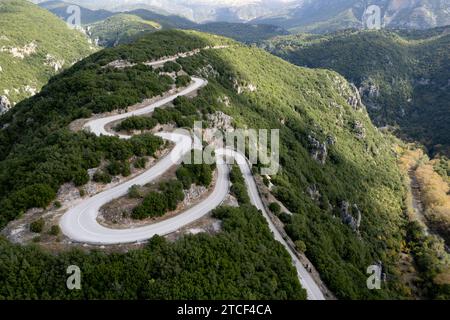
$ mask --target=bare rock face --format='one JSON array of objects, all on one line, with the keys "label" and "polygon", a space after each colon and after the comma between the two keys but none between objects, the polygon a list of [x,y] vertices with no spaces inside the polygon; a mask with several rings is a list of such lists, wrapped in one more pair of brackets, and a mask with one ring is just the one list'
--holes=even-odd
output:
[{"label": "bare rock face", "polygon": [[11,108],[11,104],[8,98],[9,97],[4,96],[0,96],[0,115],[5,113]]},{"label": "bare rock face", "polygon": [[360,227],[361,221],[362,218],[361,213],[357,205],[355,203],[350,209],[350,204],[346,201],[342,201],[340,210],[341,214],[341,219],[344,224],[349,225],[352,229],[353,231],[358,232]]},{"label": "bare rock face", "polygon": [[309,148],[311,157],[319,163],[323,165],[326,163],[327,155],[328,157],[328,152],[327,143],[325,142],[322,143],[311,135],[308,135]]}]

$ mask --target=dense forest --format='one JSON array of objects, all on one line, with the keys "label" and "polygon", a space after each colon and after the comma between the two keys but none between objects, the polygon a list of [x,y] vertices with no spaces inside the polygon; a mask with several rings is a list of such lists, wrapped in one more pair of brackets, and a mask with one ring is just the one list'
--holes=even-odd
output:
[{"label": "dense forest", "polygon": [[447,26],[435,29],[419,31],[361,31],[347,30],[320,36],[302,34],[275,38],[262,43],[261,47],[297,65],[335,70],[359,87],[363,99],[374,122],[379,126],[391,125],[400,127],[400,134],[404,137],[418,141],[424,144],[431,154],[450,154],[450,137],[448,127],[450,116],[449,108],[450,94],[448,79],[448,70],[450,70],[450,36],[447,31]]},{"label": "dense forest", "polygon": [[[306,299],[306,292],[301,287],[289,256],[280,243],[275,241],[263,217],[254,207],[248,206],[240,208],[221,207],[215,210],[213,215],[222,221],[222,233],[213,236],[204,234],[184,237],[173,244],[157,236],[150,240],[143,249],[138,249],[123,253],[108,254],[100,251],[85,252],[80,250],[74,250],[56,255],[49,253],[35,246],[21,246],[13,245],[0,237],[0,299],[194,299]],[[81,271],[81,290],[68,290],[66,286],[67,275],[65,270],[71,265],[77,265]]]}]

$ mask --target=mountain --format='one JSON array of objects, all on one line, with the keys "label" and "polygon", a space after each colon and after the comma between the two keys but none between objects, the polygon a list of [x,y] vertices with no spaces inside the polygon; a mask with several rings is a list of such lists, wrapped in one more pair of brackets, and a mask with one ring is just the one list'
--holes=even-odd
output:
[{"label": "mountain", "polygon": [[250,22],[254,24],[269,24],[287,29],[292,32],[325,33],[348,28],[364,28],[363,18],[365,10],[371,5],[377,5],[380,9],[383,26],[387,28],[423,29],[448,25],[450,24],[450,0],[345,0],[256,0],[242,1],[226,0],[220,1],[198,0],[177,0],[171,1],[149,0],[138,0],[134,1],[122,0],[73,0],[72,2],[90,9],[106,9],[110,11],[132,11],[136,9],[145,9],[165,15],[177,15],[198,23],[217,22]]},{"label": "mountain", "polygon": [[[270,186],[270,192],[282,202],[292,214],[278,212],[288,236],[299,245],[319,271],[322,278],[338,298],[349,299],[410,298],[412,294],[402,281],[399,261],[403,249],[408,245],[402,208],[405,194],[401,174],[397,166],[396,140],[373,126],[355,88],[336,72],[297,67],[260,49],[246,46],[225,38],[192,31],[165,30],[145,35],[133,43],[103,50],[90,56],[51,80],[39,94],[18,104],[14,109],[0,118],[0,187],[1,226],[35,207],[52,208],[56,193],[63,184],[72,182],[80,188],[90,179],[87,169],[114,162],[124,166],[136,152],[132,144],[140,141],[138,136],[130,142],[114,137],[100,137],[84,132],[74,132],[68,128],[73,121],[99,113],[126,108],[147,98],[159,96],[174,84],[167,76],[140,63],[196,49],[218,47],[222,49],[203,49],[199,54],[177,59],[178,63],[187,74],[208,79],[208,85],[189,101],[180,101],[187,109],[167,108],[162,114],[152,114],[155,122],[189,128],[195,120],[203,120],[212,125],[211,119],[230,117],[230,124],[239,128],[280,129],[280,172],[271,176],[255,177]],[[294,271],[286,265],[289,258],[273,243],[261,216],[245,206],[241,210],[220,212],[216,216],[222,218],[226,233],[218,236],[190,236],[171,245],[159,239],[150,240],[149,249],[124,255],[76,255],[82,265],[92,264],[98,268],[105,264],[115,272],[107,272],[105,278],[92,277],[82,288],[87,297],[99,298],[103,289],[113,297],[117,296],[116,285],[108,290],[101,281],[120,274],[124,277],[115,277],[117,285],[128,288],[124,297],[207,298],[245,297],[250,298],[304,298],[297,282],[293,280]],[[381,264],[389,277],[382,290],[369,290],[366,285],[368,265]],[[47,280],[36,296],[44,292],[51,297],[78,294],[54,289],[55,283]],[[37,267],[56,271],[65,256],[45,259],[46,264]],[[129,267],[150,264],[150,274],[147,267],[136,267],[136,285],[129,288],[124,281],[130,278]],[[3,245],[9,256],[27,256],[27,250]],[[138,64],[124,69],[108,67],[120,60]],[[176,261],[174,269],[167,273],[164,261]],[[9,288],[14,277],[9,277],[0,287]],[[228,253],[222,262],[217,261],[224,250]],[[150,287],[143,291],[140,283],[149,283]],[[446,286],[436,284],[434,294]],[[211,284],[219,284],[220,292],[212,289]],[[31,278],[27,291],[38,279]],[[244,274],[252,280],[242,280]]]},{"label": "mountain", "polygon": [[391,125],[400,125],[400,135],[421,142],[426,146],[431,154],[441,153],[450,155],[450,134],[448,127],[450,116],[448,105],[450,98],[450,79],[448,75],[450,68],[450,30],[444,27],[425,31],[345,31],[321,36],[301,35],[282,37],[267,41],[263,46],[271,52],[298,65],[316,68],[325,68],[337,71],[358,87],[363,99],[374,122],[380,126]]},{"label": "mountain", "polygon": [[406,0],[402,1],[392,0],[376,0],[372,1],[358,0],[305,0],[298,7],[280,15],[261,17],[254,20],[253,23],[265,23],[277,25],[285,28],[292,32],[326,33],[342,29],[353,28],[364,28],[363,19],[364,13],[369,5],[377,5],[380,9],[382,26],[387,28],[423,29],[441,26],[450,25],[450,0]]},{"label": "mountain", "polygon": [[1,99],[0,114],[8,108],[23,99],[38,92],[48,79],[64,68],[94,52],[95,48],[84,34],[78,31],[69,29],[65,23],[45,10],[23,0],[8,0],[0,2],[0,24],[2,28],[0,32],[0,91]]},{"label": "mountain", "polygon": [[[304,0],[221,0],[217,1],[203,0],[172,0],[168,1],[154,0],[98,0],[94,1],[86,0],[72,0],[71,2],[89,9],[104,9],[117,12],[132,11],[138,9],[143,9],[159,13],[165,15],[178,15],[198,23],[211,22],[211,21],[240,22],[249,21],[258,17],[283,12],[293,7]],[[43,2],[38,0],[36,2]]]},{"label": "mountain", "polygon": [[117,14],[102,21],[91,24],[87,26],[87,34],[101,46],[106,47],[114,46],[131,41],[135,37],[143,32],[153,32],[161,29],[162,28],[160,24],[156,22],[145,20],[135,15],[125,14]]},{"label": "mountain", "polygon": [[[247,43],[253,43],[268,39],[276,36],[289,34],[289,32],[279,27],[272,25],[219,22],[198,24],[180,16],[167,14],[163,14],[145,9],[136,9],[123,13],[111,12],[103,10],[92,10],[80,7],[81,17],[81,22],[91,38],[99,44],[107,47],[129,42],[133,40],[143,32],[151,32],[160,29],[186,29],[197,30],[230,37],[236,40]],[[59,1],[42,2],[40,6],[50,11],[66,21],[71,14],[66,11],[71,4]]]},{"label": "mountain", "polygon": [[138,9],[127,12],[127,13],[141,17],[143,19],[154,21],[156,21],[164,28],[172,28],[187,29],[194,28],[197,24],[183,17],[176,15],[165,15],[155,12],[144,9]]},{"label": "mountain", "polygon": [[[68,8],[73,4],[69,2],[57,1],[46,1],[39,3],[39,6],[51,12],[65,21],[72,15],[72,12],[68,12]],[[80,13],[81,23],[84,25],[93,23],[104,20],[114,15],[114,13],[106,10],[91,10],[84,7],[80,7]]]}]

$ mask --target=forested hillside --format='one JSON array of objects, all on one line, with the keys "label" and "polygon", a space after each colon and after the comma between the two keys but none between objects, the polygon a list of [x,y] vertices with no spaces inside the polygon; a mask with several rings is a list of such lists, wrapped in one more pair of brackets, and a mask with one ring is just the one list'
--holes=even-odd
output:
[{"label": "forested hillside", "polygon": [[[132,44],[104,50],[89,57],[53,79],[38,95],[21,103],[13,110],[0,118],[0,201],[2,225],[34,206],[45,207],[51,203],[60,185],[66,182],[86,183],[86,169],[98,166],[99,161],[123,161],[130,158],[144,141],[124,142],[115,137],[107,138],[69,131],[68,126],[71,121],[96,113],[123,108],[165,91],[173,83],[169,77],[139,63],[168,55],[216,45],[227,46],[220,50],[203,50],[197,55],[177,60],[188,74],[207,78],[209,83],[193,100],[194,106],[204,106],[198,115],[205,119],[210,114],[221,111],[232,117],[234,125],[241,128],[279,128],[281,132],[281,172],[269,178],[274,185],[272,191],[294,214],[283,216],[287,232],[294,241],[301,240],[306,244],[306,252],[331,290],[340,298],[366,299],[371,298],[404,298],[410,295],[402,284],[397,264],[405,234],[402,210],[403,187],[390,137],[379,132],[372,124],[355,90],[336,72],[298,68],[261,50],[247,47],[223,38],[195,32],[163,31],[151,34]],[[389,277],[382,290],[368,290],[366,286],[366,267],[380,262]],[[138,63],[135,67],[119,69],[104,66],[118,59]],[[122,256],[110,256],[104,259],[119,261]],[[21,254],[32,254],[26,249],[20,249]],[[172,121],[166,117],[156,121]],[[257,285],[258,298],[262,291]],[[246,237],[244,230],[239,236]],[[14,247],[7,250],[20,250]]]},{"label": "forested hillside", "polygon": [[450,87],[448,70],[450,70],[450,35],[447,27],[421,31],[345,31],[321,36],[303,35],[280,37],[265,42],[262,46],[269,51],[297,65],[318,68],[325,68],[337,71],[357,86],[373,120],[379,126],[398,125],[402,136],[423,143],[431,154],[439,153],[450,154],[450,132],[447,127],[450,120]]},{"label": "forested hillside", "polygon": [[87,56],[95,51],[94,45],[90,44],[88,37],[78,31],[69,29],[65,23],[52,14],[24,0],[5,0],[0,2],[0,95],[2,99],[0,103],[0,114],[21,100],[37,92],[54,75],[62,69]]},{"label": "forested hillside", "polygon": [[[232,208],[223,207],[216,210],[213,215],[222,220],[223,233],[213,236],[205,235],[187,236],[173,244],[159,237],[153,237],[144,249],[134,250],[124,254],[118,253],[108,254],[97,251],[89,253],[77,250],[56,255],[44,251],[36,247],[13,246],[0,237],[0,299],[130,299],[189,300],[220,299],[303,300],[307,295],[300,285],[289,256],[280,244],[274,240],[263,218],[254,207]],[[78,265],[82,271],[82,289],[70,291],[66,287],[66,268],[70,265]]]},{"label": "forested hillside", "polygon": [[135,37],[143,32],[153,32],[162,28],[159,23],[152,21],[145,20],[137,16],[128,14],[117,14],[102,21],[91,24],[87,27],[89,36],[96,41],[101,46],[106,47],[110,47],[129,42]]}]

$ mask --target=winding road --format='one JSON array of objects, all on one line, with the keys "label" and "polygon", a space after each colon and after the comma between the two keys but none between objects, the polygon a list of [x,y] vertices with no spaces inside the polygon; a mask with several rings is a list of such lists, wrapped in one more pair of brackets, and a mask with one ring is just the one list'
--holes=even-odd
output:
[{"label": "winding road", "polygon": [[[234,158],[240,169],[245,179],[251,201],[262,213],[275,237],[286,249],[290,255],[296,268],[300,282],[306,290],[310,300],[325,300],[319,287],[273,224],[260,196],[247,159],[241,153],[228,149],[219,149],[215,150],[218,174],[217,182],[213,191],[205,200],[175,217],[148,226],[126,229],[109,229],[99,224],[97,218],[100,208],[111,201],[127,194],[130,187],[134,185],[144,185],[153,181],[159,177],[175,164],[181,163],[183,156],[192,150],[196,144],[189,135],[162,132],[157,135],[166,140],[173,142],[175,146],[168,155],[161,159],[152,167],[142,174],[128,181],[85,200],[67,211],[60,220],[60,226],[63,233],[75,242],[103,245],[129,243],[145,241],[156,235],[167,235],[199,219],[221,205],[229,192],[230,185],[229,176],[229,168],[225,160],[229,157]],[[126,113],[93,120],[85,124],[84,128],[97,135],[114,135],[105,129],[106,125],[129,117],[151,113],[157,108],[166,105],[180,96],[187,95],[196,91],[207,84],[206,80],[194,77],[192,84],[182,91],[160,100],[136,111]],[[117,135],[121,138],[127,139],[131,136]]]}]

